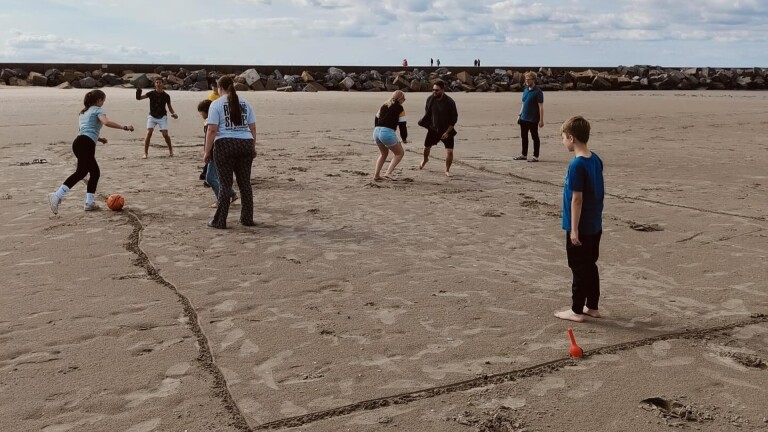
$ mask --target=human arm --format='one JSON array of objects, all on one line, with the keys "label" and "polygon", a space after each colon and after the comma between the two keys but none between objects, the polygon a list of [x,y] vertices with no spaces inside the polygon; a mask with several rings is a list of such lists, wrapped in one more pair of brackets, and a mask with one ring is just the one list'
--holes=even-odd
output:
[{"label": "human arm", "polygon": [[170,111],[171,115],[175,120],[176,118],[177,120],[178,116],[172,106],[170,96],[168,96],[167,102],[168,110]]},{"label": "human arm", "polygon": [[255,123],[249,123],[248,127],[253,137],[253,156],[255,157],[257,156],[256,145],[256,128]]},{"label": "human arm", "polygon": [[448,126],[443,134],[441,138],[443,140],[447,139],[452,135],[454,131],[454,127],[457,122],[458,118],[458,114],[455,103],[451,98],[450,100],[451,104],[451,108],[449,113],[449,117],[447,122]]},{"label": "human arm", "polygon": [[140,100],[148,98],[149,97],[148,93],[147,95],[142,95],[142,87],[141,89],[140,87],[136,89],[136,96],[135,94],[136,100]]},{"label": "human arm", "polygon": [[543,128],[544,124],[544,106],[543,102],[542,102],[538,104],[539,114],[539,128]]},{"label": "human arm", "polygon": [[407,127],[407,123],[408,122],[405,121],[398,123],[398,125],[402,142],[403,143],[407,143],[408,132]]},{"label": "human arm", "polygon": [[209,122],[207,129],[204,150],[204,163],[209,163],[212,159],[212,150],[215,138],[217,134],[219,129],[218,124],[210,124]]},{"label": "human arm", "polygon": [[583,192],[579,191],[573,191],[571,203],[571,233],[570,235],[571,241],[574,246],[580,246],[581,244],[579,237],[579,225],[581,214],[582,207],[583,203]]},{"label": "human arm", "polygon": [[112,128],[119,129],[123,129],[123,130],[132,132],[134,129],[132,125],[121,125],[113,121],[109,120],[105,113],[98,116],[99,121],[105,126]]}]

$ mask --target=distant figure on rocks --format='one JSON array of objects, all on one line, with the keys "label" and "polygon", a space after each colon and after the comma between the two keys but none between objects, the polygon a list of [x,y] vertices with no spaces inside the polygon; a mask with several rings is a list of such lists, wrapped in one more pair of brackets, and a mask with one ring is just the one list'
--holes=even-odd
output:
[{"label": "distant figure on rocks", "polygon": [[[396,90],[386,102],[380,108],[375,117],[375,126],[373,134],[374,141],[379,148],[380,154],[376,162],[374,177],[374,181],[380,181],[383,179],[391,180],[395,169],[402,159],[404,155],[404,149],[395,134],[395,130],[399,127],[402,143],[407,143],[407,124],[405,112],[402,104],[406,101],[405,95],[402,91]],[[382,168],[391,149],[394,155],[386,172],[383,177],[379,174]]]},{"label": "distant figure on rocks", "polygon": [[108,140],[99,136],[102,126],[133,132],[133,126],[119,124],[113,121],[109,120],[103,108],[106,98],[105,93],[101,90],[91,90],[84,97],[84,107],[79,116],[79,132],[72,145],[72,149],[77,159],[76,171],[66,179],[56,192],[48,194],[49,205],[53,214],[58,214],[58,208],[66,193],[89,174],[84,210],[88,211],[99,210],[99,205],[95,203],[95,194],[100,176],[100,169],[95,158],[96,142],[107,144]]},{"label": "distant figure on rocks", "polygon": [[424,144],[423,159],[419,168],[423,169],[429,159],[431,148],[442,140],[446,150],[445,175],[450,176],[450,169],[453,160],[454,138],[456,134],[455,125],[458,119],[458,115],[456,105],[453,99],[445,94],[445,83],[440,80],[434,83],[432,89],[432,95],[427,99],[424,117],[419,122],[420,126],[427,128],[427,133]]},{"label": "distant figure on rocks", "polygon": [[436,64],[439,69],[440,66],[440,61],[439,57],[436,61]]},{"label": "distant figure on rocks", "polygon": [[473,62],[474,67],[478,67],[478,61],[476,58]]},{"label": "distant figure on rocks", "polygon": [[480,59],[477,59],[477,67],[480,67],[481,65],[481,63]]},{"label": "distant figure on rocks", "polygon": [[142,95],[142,88],[136,88],[136,100],[140,100],[150,98],[150,113],[147,119],[147,132],[144,143],[144,159],[148,158],[148,150],[152,134],[155,128],[159,126],[161,132],[169,150],[169,157],[174,156],[171,140],[168,131],[168,123],[166,105],[171,114],[174,119],[178,118],[171,104],[171,98],[169,94],[164,91],[164,84],[162,78],[158,77],[154,80],[155,90],[150,91],[146,95]]},{"label": "distant figure on rocks", "polygon": [[403,59],[402,66],[404,67],[408,67],[408,63],[407,59]]},{"label": "distant figure on rocks", "polygon": [[513,158],[515,160],[527,160],[528,148],[528,137],[529,131],[533,142],[533,156],[528,162],[538,162],[540,149],[540,140],[538,132],[538,128],[543,128],[544,124],[544,98],[542,90],[536,86],[536,74],[533,72],[524,73],[525,87],[523,92],[521,109],[517,121],[521,131],[522,149],[521,154]]},{"label": "distant figure on rocks", "polygon": [[434,59],[432,58],[430,58],[430,67],[433,67],[434,65]]},{"label": "distant figure on rocks", "polygon": [[562,142],[567,151],[575,153],[568,167],[563,192],[562,228],[566,233],[566,249],[568,265],[572,272],[572,307],[568,310],[556,312],[554,316],[561,319],[578,322],[584,321],[586,316],[597,318],[602,317],[599,311],[600,285],[598,268],[596,264],[599,256],[599,249],[602,232],[602,216],[604,201],[603,161],[587,147],[590,133],[590,123],[580,115],[567,120],[561,127]]}]

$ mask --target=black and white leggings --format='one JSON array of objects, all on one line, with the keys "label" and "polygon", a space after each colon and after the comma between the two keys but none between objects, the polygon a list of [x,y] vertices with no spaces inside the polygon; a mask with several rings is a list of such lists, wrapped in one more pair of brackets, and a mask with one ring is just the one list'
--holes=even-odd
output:
[{"label": "black and white leggings", "polygon": [[250,139],[220,138],[216,140],[213,151],[213,156],[219,180],[219,188],[217,207],[212,223],[217,228],[226,228],[226,222],[230,205],[230,197],[228,193],[221,193],[221,191],[229,191],[232,187],[232,177],[234,172],[241,195],[241,208],[240,223],[246,225],[253,225],[253,194],[250,180],[253,157],[254,141]]}]

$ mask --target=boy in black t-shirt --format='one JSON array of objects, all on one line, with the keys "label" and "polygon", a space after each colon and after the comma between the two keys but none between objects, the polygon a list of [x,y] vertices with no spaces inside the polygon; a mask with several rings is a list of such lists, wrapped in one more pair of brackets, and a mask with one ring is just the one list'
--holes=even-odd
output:
[{"label": "boy in black t-shirt", "polygon": [[144,159],[148,158],[148,150],[151,137],[156,126],[159,126],[169,150],[169,156],[173,158],[173,152],[171,140],[168,131],[168,126],[166,106],[174,119],[178,118],[171,104],[171,99],[169,94],[164,91],[164,85],[162,77],[157,77],[154,82],[155,89],[142,96],[142,88],[137,88],[136,93],[136,99],[139,100],[150,98],[150,113],[147,119],[147,133],[144,142]]}]

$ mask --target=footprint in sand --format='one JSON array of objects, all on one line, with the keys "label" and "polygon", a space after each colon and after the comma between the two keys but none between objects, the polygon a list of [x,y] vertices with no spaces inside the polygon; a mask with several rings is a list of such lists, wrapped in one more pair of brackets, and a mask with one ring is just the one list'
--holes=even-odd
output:
[{"label": "footprint in sand", "polygon": [[536,396],[545,396],[548,391],[551,390],[563,388],[565,387],[565,379],[558,377],[547,377],[542,380],[533,387],[530,391],[530,393]]},{"label": "footprint in sand", "polygon": [[161,422],[161,418],[155,418],[135,425],[126,430],[126,432],[152,432],[156,430],[160,426]]},{"label": "footprint in sand", "polygon": [[124,397],[130,401],[127,406],[129,408],[133,408],[140,405],[144,402],[156,398],[164,398],[172,395],[178,392],[178,390],[181,384],[181,380],[174,378],[165,378],[160,385],[157,390],[153,391],[145,390],[136,391]]},{"label": "footprint in sand", "polygon": [[505,407],[511,409],[518,409],[524,407],[526,404],[526,400],[522,398],[509,397],[504,399],[492,399],[491,401],[485,402],[479,405],[479,408],[491,410],[496,409],[501,407]]},{"label": "footprint in sand", "polygon": [[237,304],[238,302],[235,300],[227,300],[213,308],[213,312],[232,312]]},{"label": "footprint in sand", "polygon": [[190,363],[182,362],[184,363],[179,363],[172,366],[166,371],[166,377],[180,377],[186,375],[191,367]]},{"label": "footprint in sand", "polygon": [[287,359],[293,356],[293,350],[287,350],[277,354],[276,356],[271,358],[259,365],[253,368],[255,375],[260,378],[264,384],[273,389],[280,390],[273,377],[272,370],[283,363]]},{"label": "footprint in sand", "polygon": [[281,406],[280,413],[286,416],[296,416],[306,414],[309,412],[305,409],[298,406],[291,401],[285,401]]},{"label": "footprint in sand", "polygon": [[228,347],[236,342],[246,334],[242,329],[237,328],[228,332],[225,337],[220,346],[220,351],[224,351]]},{"label": "footprint in sand", "polygon": [[375,311],[369,313],[373,318],[378,320],[386,325],[390,325],[394,324],[397,320],[397,316],[407,313],[406,310],[391,308],[393,309],[383,309]]},{"label": "footprint in sand", "polygon": [[258,345],[254,344],[250,339],[246,339],[241,346],[239,354],[240,357],[245,357],[256,353],[260,351]]},{"label": "footprint in sand", "polygon": [[580,399],[585,397],[595,392],[600,389],[603,385],[603,381],[596,381],[589,383],[585,383],[579,386],[580,387],[570,391],[569,390],[566,394],[569,398]]}]

